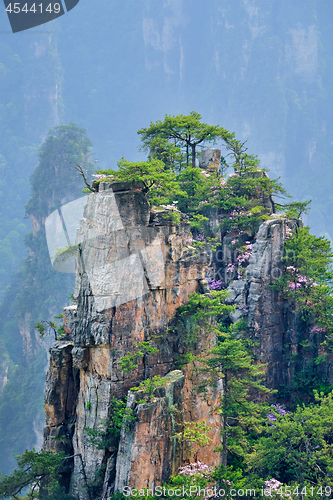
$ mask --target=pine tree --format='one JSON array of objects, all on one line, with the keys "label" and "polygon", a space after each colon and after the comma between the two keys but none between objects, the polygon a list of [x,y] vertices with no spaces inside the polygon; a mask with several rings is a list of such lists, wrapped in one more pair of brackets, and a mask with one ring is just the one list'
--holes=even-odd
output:
[{"label": "pine tree", "polygon": [[[216,336],[216,344],[204,353],[200,359],[201,363],[200,371],[207,375],[211,385],[215,385],[222,380],[222,389],[219,407],[216,409],[222,418],[222,465],[226,467],[228,463],[228,453],[237,457],[244,457],[250,446],[251,433],[259,434],[266,419],[267,405],[260,403],[260,394],[268,394],[273,392],[262,384],[265,373],[265,365],[254,360],[251,350],[253,344],[247,336],[247,324],[242,320],[230,325],[230,314],[235,307],[224,303],[229,293],[225,290],[217,291],[212,290],[209,294],[202,295],[195,293],[190,296],[187,304],[179,309],[180,316],[191,320],[192,328],[197,338],[200,330],[212,331]],[[199,388],[199,393],[207,390],[207,380]]]},{"label": "pine tree", "polygon": [[213,379],[222,378],[223,388],[219,411],[222,417],[223,438],[222,445],[222,465],[228,466],[228,451],[241,457],[248,448],[249,431],[259,433],[264,406],[254,402],[252,398],[258,397],[258,393],[266,394],[272,391],[262,385],[265,365],[260,363],[255,364],[253,358],[249,352],[249,341],[239,338],[240,330],[244,325],[238,324],[231,326],[220,333],[216,345],[207,352],[209,356],[206,361],[206,365],[211,374]]},{"label": "pine tree", "polygon": [[[179,164],[179,154],[183,148],[185,150],[186,166],[189,166],[189,161],[191,157],[192,168],[195,168],[196,162],[196,154],[198,145],[209,142],[215,144],[218,139],[225,139],[232,140],[234,134],[229,132],[218,125],[214,126],[203,123],[201,123],[201,115],[193,110],[188,116],[182,115],[172,116],[166,114],[163,123],[160,119],[155,123],[151,123],[149,127],[140,129],[138,133],[141,137],[143,144],[143,149],[152,153],[155,151],[158,155],[167,154],[168,159],[173,154],[174,161],[170,163],[176,164],[176,158]],[[173,142],[173,150],[171,151],[170,141]]]}]

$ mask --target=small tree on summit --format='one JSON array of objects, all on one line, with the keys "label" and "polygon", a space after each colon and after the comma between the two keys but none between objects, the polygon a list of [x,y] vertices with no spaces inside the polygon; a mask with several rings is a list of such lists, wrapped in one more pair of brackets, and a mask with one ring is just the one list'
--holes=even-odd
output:
[{"label": "small tree on summit", "polygon": [[186,153],[186,166],[189,166],[189,161],[191,157],[193,169],[195,167],[197,150],[197,146],[204,142],[216,143],[218,139],[229,140],[233,138],[232,134],[218,125],[214,126],[203,123],[200,121],[202,117],[199,113],[192,111],[188,116],[182,115],[172,116],[166,114],[163,123],[160,119],[155,123],[151,122],[149,127],[138,130],[138,134],[141,135],[141,139],[143,143],[143,150],[148,151],[160,150],[162,145],[167,141],[174,140],[174,145],[173,154],[175,155],[185,149]]}]

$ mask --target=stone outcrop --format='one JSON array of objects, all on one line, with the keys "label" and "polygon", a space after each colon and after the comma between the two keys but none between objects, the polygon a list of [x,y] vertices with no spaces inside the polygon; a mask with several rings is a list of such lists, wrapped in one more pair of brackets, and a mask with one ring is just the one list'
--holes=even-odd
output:
[{"label": "stone outcrop", "polygon": [[[231,317],[234,322],[243,318],[249,326],[251,338],[259,345],[255,348],[255,353],[263,363],[267,363],[265,383],[268,387],[284,391],[290,396],[291,390],[295,391],[294,383],[296,374],[302,373],[306,376],[310,376],[309,363],[320,354],[320,344],[325,340],[323,335],[309,331],[300,314],[296,313],[291,306],[271,284],[282,276],[282,260],[285,241],[288,229],[294,232],[303,225],[301,220],[289,220],[278,214],[272,214],[269,220],[265,221],[259,228],[246,272],[246,279],[237,279],[228,286],[229,296],[225,302],[237,305],[237,309]],[[333,356],[329,355],[324,366],[324,372],[320,374],[326,381],[327,385],[333,385],[333,374],[330,367]],[[306,348],[302,344],[305,340],[308,344]]]},{"label": "stone outcrop", "polygon": [[212,148],[208,148],[200,152],[199,159],[199,167],[208,171],[211,171],[218,170],[220,162],[221,156],[221,151],[220,149]]},{"label": "stone outcrop", "polygon": [[132,484],[138,484],[148,488],[161,483],[169,477],[173,471],[174,461],[173,450],[175,446],[176,422],[176,417],[173,406],[179,406],[185,377],[181,370],[172,371],[165,376],[166,386],[159,388],[158,392],[150,403],[135,403],[143,397],[142,391],[130,394],[128,400],[127,407],[137,412],[137,421],[133,422],[131,426],[123,425],[118,452],[115,483],[115,489],[122,491],[124,486]]},{"label": "stone outcrop", "polygon": [[[174,223],[174,207],[151,209],[141,185],[100,183],[97,192],[89,196],[77,234],[76,285],[77,304],[64,309],[64,325],[67,339],[53,343],[45,393],[46,427],[44,433],[44,446],[49,449],[62,450],[74,457],[69,478],[70,490],[79,500],[93,500],[86,484],[95,484],[96,494],[104,497],[124,487],[147,488],[160,484],[189,459],[189,451],[179,437],[186,422],[206,423],[210,428],[210,444],[192,452],[192,458],[213,465],[219,465],[220,455],[214,450],[221,445],[221,421],[217,412],[223,388],[222,380],[203,397],[197,392],[198,366],[177,368],[177,360],[184,352],[183,342],[173,324],[179,307],[187,302],[189,296],[193,291],[209,292],[206,279],[228,266],[230,238],[221,239],[223,260],[217,263],[202,247],[194,248],[188,218],[180,213]],[[295,371],[307,366],[301,342],[306,334],[299,319],[270,283],[279,277],[287,227],[294,231],[301,223],[274,214],[260,226],[245,275],[229,284],[229,303],[237,306],[230,319],[235,322],[242,317],[248,324],[251,338],[258,344],[255,351],[260,360],[267,363],[266,382],[272,388],[291,388]],[[119,439],[100,449],[88,439],[87,430],[105,428],[113,398],[126,398],[128,410],[137,418],[124,422]],[[158,349],[158,353],[147,353],[137,359],[135,368],[127,374],[118,363],[121,358],[138,350],[138,344],[147,341]],[[155,376],[161,376],[165,383],[142,401],[142,391],[134,392],[129,390],[141,381]],[[195,348],[201,354],[215,342],[213,333],[201,332]],[[319,339],[313,339],[313,350],[318,349]],[[291,362],[290,355],[296,352],[299,357]]]},{"label": "stone outcrop", "polygon": [[286,339],[286,331],[292,320],[289,309],[277,291],[271,285],[272,281],[279,279],[281,275],[281,265],[287,228],[294,230],[302,222],[288,220],[273,213],[270,220],[265,221],[259,229],[246,272],[246,279],[239,279],[232,282],[227,289],[231,293],[227,299],[227,303],[237,304],[237,308],[232,317],[234,322],[242,318],[246,321],[250,328],[252,339],[259,343],[257,353],[262,361],[269,364],[266,374],[266,383],[269,387],[278,388],[284,384],[291,386],[290,371],[284,365],[284,353],[290,339]]},{"label": "stone outcrop", "polygon": [[[188,220],[182,215],[180,225],[173,224],[171,210],[151,210],[140,185],[130,186],[99,184],[99,192],[89,197],[77,235],[78,251],[76,269],[76,289],[78,304],[64,309],[64,327],[69,339],[57,342],[52,346],[45,398],[46,415],[45,446],[50,449],[62,450],[75,455],[71,480],[71,491],[80,499],[88,498],[81,469],[81,455],[85,465],[88,481],[93,481],[100,467],[106,466],[104,486],[109,492],[113,489],[115,477],[128,477],[133,486],[147,485],[147,478],[132,470],[132,459],[128,455],[126,465],[117,459],[117,449],[99,450],[88,442],[86,428],[98,428],[109,415],[110,403],[113,397],[124,398],[136,381],[157,375],[168,377],[182,348],[176,335],[165,328],[174,318],[179,306],[185,304],[190,294],[199,289],[211,263],[208,253],[191,247],[192,239]],[[121,357],[136,350],[136,344],[148,340],[160,349],[158,354],[147,355],[138,362],[138,367],[128,375],[124,374],[118,363]],[[155,450],[162,462],[156,466],[155,481],[160,481],[164,462],[179,464],[179,451],[170,446],[170,433],[165,431],[165,444]],[[180,382],[171,381],[173,389],[166,389],[167,396],[161,397],[164,402],[152,403],[148,410],[139,407],[137,429],[144,425],[146,413],[155,414],[167,405],[166,400],[180,390]],[[192,381],[181,376],[184,392],[179,401],[187,401]],[[208,407],[198,412],[198,419],[209,421]],[[153,445],[147,436],[146,450]],[[219,460],[217,452],[212,459],[216,465]],[[57,435],[67,438],[53,440]],[[142,432],[133,431],[136,437]],[[172,425],[166,420],[166,427]],[[220,433],[215,430],[219,439]]]}]

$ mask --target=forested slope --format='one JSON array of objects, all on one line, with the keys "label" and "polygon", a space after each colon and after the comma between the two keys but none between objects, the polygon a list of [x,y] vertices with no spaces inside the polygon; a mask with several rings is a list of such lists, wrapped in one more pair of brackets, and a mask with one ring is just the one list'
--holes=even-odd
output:
[{"label": "forested slope", "polygon": [[13,456],[37,444],[40,448],[42,437],[41,432],[44,420],[43,399],[47,361],[46,355],[51,339],[47,338],[42,341],[35,330],[36,323],[41,320],[53,320],[53,315],[58,315],[64,305],[69,303],[69,294],[73,292],[74,282],[72,274],[62,274],[52,269],[46,238],[44,225],[46,217],[62,205],[82,196],[81,178],[70,161],[80,162],[87,171],[91,166],[89,158],[91,143],[84,131],[74,124],[53,128],[39,151],[39,164],[31,178],[32,193],[25,209],[33,223],[31,233],[26,235],[25,240],[29,253],[14,276],[4,296],[4,300],[0,307],[0,359],[3,390],[0,401],[0,444],[2,451],[0,455],[0,471],[8,472],[15,463]]}]

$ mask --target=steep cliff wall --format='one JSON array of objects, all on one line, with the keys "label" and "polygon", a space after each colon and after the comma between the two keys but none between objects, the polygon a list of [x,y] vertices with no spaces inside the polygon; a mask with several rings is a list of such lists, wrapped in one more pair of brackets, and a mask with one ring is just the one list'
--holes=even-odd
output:
[{"label": "steep cliff wall", "polygon": [[[87,442],[85,427],[96,428],[109,414],[110,402],[113,397],[124,397],[135,381],[157,375],[165,376],[172,370],[176,355],[182,352],[181,342],[172,332],[165,335],[166,327],[175,315],[178,307],[186,302],[189,295],[200,287],[210,264],[209,255],[203,250],[197,251],[190,246],[191,236],[190,227],[185,215],[178,226],[172,224],[172,210],[151,210],[141,186],[110,185],[100,184],[99,192],[89,197],[78,234],[80,249],[77,259],[76,280],[78,304],[65,309],[64,314],[68,340],[55,343],[52,348],[45,397],[46,422],[45,447],[82,455],[86,467],[88,480],[94,479],[97,469],[106,464],[105,489],[112,489],[117,466],[117,484],[128,480],[129,484],[147,486],[164,478],[179,464],[179,452],[176,445],[170,445],[170,432],[165,431],[164,438],[156,441],[158,433],[157,425],[172,429],[172,415],[168,412],[160,414],[161,408],[173,406],[174,402],[185,407],[185,402],[191,400],[191,405],[196,408],[195,396],[191,396],[193,382],[191,373],[186,379],[174,372],[163,395],[148,408],[137,406],[139,417],[131,436],[135,442],[128,453],[116,460],[117,449],[99,450]],[[118,364],[120,358],[135,349],[135,343],[150,340],[160,349],[158,354],[148,355],[139,362],[137,370],[125,376]],[[85,498],[85,487],[80,468],[80,458],[76,456],[70,489],[80,498]],[[197,411],[186,407],[185,413],[193,412],[195,418],[209,422],[211,418],[208,404]],[[137,472],[148,459],[152,462],[145,475]],[[153,428],[151,434],[140,432],[148,420]],[[219,443],[220,433],[217,429],[211,450]],[[126,436],[122,436],[120,447],[128,449],[129,444],[124,442]],[[140,444],[135,436],[144,436],[145,442]],[[65,440],[53,440],[57,436],[68,436]],[[212,463],[218,463],[219,457],[216,453]],[[150,451],[154,447],[159,460]],[[132,397],[128,404],[136,405]],[[146,415],[155,415],[152,420]]]},{"label": "steep cliff wall", "polygon": [[[173,223],[174,213],[171,209],[151,209],[140,184],[100,183],[98,192],[89,196],[77,235],[76,282],[77,305],[64,308],[64,321],[67,339],[53,343],[45,396],[46,426],[44,432],[44,445],[47,449],[60,450],[75,456],[68,482],[72,493],[81,500],[91,499],[86,484],[95,482],[98,493],[105,497],[115,489],[120,490],[126,485],[138,488],[152,486],[167,480],[188,457],[176,435],[186,422],[205,422],[212,428],[209,434],[212,441],[197,452],[195,458],[211,465],[219,464],[219,453],[214,451],[221,443],[221,421],[216,411],[222,392],[222,382],[210,390],[204,399],[197,391],[198,372],[187,367],[177,370],[176,358],[185,351],[173,323],[178,307],[184,304],[193,291],[207,292],[207,278],[228,267],[233,257],[227,251],[229,239],[223,241],[224,262],[216,262],[202,246],[194,249],[188,219],[182,214],[180,224]],[[301,222],[288,220],[274,214],[259,227],[245,277],[230,282],[228,302],[237,305],[232,321],[242,317],[248,322],[250,335],[258,344],[256,352],[261,360],[268,363],[266,376],[268,387],[291,387],[296,365],[288,357],[297,350],[304,366],[301,342],[305,335],[296,316],[270,284],[280,273],[286,229],[295,229]],[[97,429],[109,415],[113,397],[123,398],[128,394],[127,406],[137,418],[123,426],[119,441],[104,449],[99,449],[87,439],[87,428]],[[128,353],[134,352],[138,343],[148,341],[158,349],[158,353],[146,354],[139,359],[137,368],[128,374],[123,373],[118,361]],[[157,375],[165,377],[165,385],[154,392],[146,402],[142,402],[142,393],[128,391],[139,381]],[[214,343],[214,334],[202,332],[196,347],[198,352],[203,352]],[[82,470],[82,460],[85,466],[86,478]]]},{"label": "steep cliff wall", "polygon": [[321,343],[325,340],[325,336],[310,328],[302,318],[301,313],[295,311],[293,307],[272,284],[281,277],[284,245],[288,230],[294,232],[297,228],[303,226],[301,220],[288,220],[277,214],[272,214],[270,220],[264,222],[259,228],[246,272],[246,279],[239,279],[232,282],[228,288],[230,294],[226,301],[237,305],[237,310],[232,316],[233,321],[243,318],[248,324],[251,338],[259,345],[254,350],[261,361],[268,364],[266,371],[266,385],[271,388],[277,389],[288,399],[292,393],[293,398],[297,397],[297,387],[301,378],[309,381],[315,374],[325,383],[329,386],[333,384],[333,375],[331,367],[332,355],[328,355],[326,361],[319,367],[314,366],[314,361],[321,352]]}]

